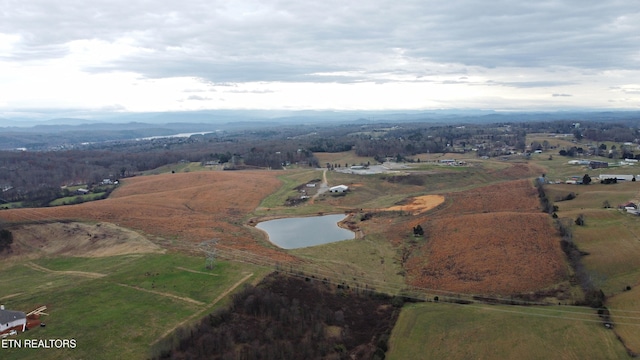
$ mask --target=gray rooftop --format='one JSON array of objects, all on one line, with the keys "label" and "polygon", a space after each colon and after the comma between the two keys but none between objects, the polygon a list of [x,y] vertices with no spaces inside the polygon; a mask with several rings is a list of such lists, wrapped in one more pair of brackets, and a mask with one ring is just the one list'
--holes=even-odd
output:
[{"label": "gray rooftop", "polygon": [[7,310],[0,310],[0,323],[4,324],[20,319],[24,319],[26,318],[26,314],[24,312]]}]

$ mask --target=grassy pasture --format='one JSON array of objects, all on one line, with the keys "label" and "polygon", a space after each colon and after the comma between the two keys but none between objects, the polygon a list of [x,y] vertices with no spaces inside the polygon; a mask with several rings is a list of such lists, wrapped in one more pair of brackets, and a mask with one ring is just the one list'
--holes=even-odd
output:
[{"label": "grassy pasture", "polygon": [[57,206],[71,204],[81,202],[92,201],[101,199],[105,194],[103,191],[98,193],[93,193],[85,195],[77,195],[59,198],[49,203],[50,206]]},{"label": "grassy pasture", "polygon": [[400,274],[402,269],[398,261],[398,251],[383,237],[379,235],[371,235],[361,239],[356,239],[318,246],[291,250],[291,253],[313,264],[307,266],[310,271],[321,274],[335,281],[345,281],[351,285],[358,284],[359,279],[366,279],[360,284],[366,283],[374,286],[377,291],[386,292],[396,294],[405,287],[403,278]]},{"label": "grassy pasture", "polygon": [[390,337],[390,349],[387,353],[387,359],[545,359],[618,359],[628,357],[627,353],[612,331],[608,330],[598,322],[597,316],[587,309],[571,307],[513,307],[493,305],[464,305],[428,303],[406,305],[403,309]]},{"label": "grassy pasture", "polygon": [[[633,286],[640,283],[640,225],[637,216],[625,213],[617,209],[616,205],[636,199],[640,190],[640,184],[633,182],[628,182],[619,184],[605,185],[597,183],[586,186],[576,185],[555,185],[549,186],[551,199],[573,192],[577,194],[575,199],[567,201],[554,202],[559,207],[558,216],[572,222],[580,215],[584,215],[585,221],[585,226],[573,225],[574,240],[580,249],[589,253],[583,261],[598,286],[608,295],[620,293],[627,286]],[[614,207],[606,210],[602,205],[606,200]]]},{"label": "grassy pasture", "polygon": [[[607,297],[606,306],[610,309],[615,326],[614,331],[631,351],[640,354],[640,326],[638,326],[637,315],[640,311],[640,304],[638,300],[638,287],[640,283],[640,223],[637,216],[618,210],[617,205],[631,201],[638,202],[640,193],[640,184],[636,182],[623,182],[616,184],[606,185],[595,182],[587,186],[581,185],[548,185],[548,193],[551,199],[564,196],[570,192],[577,193],[576,199],[554,203],[559,207],[558,216],[573,224],[572,228],[574,241],[580,250],[590,253],[581,259],[595,286],[603,291]],[[585,217],[585,226],[574,225],[574,220],[581,214]],[[605,209],[602,204],[607,200],[613,208]],[[612,172],[610,168],[602,171]],[[631,290],[627,291],[628,286]]]},{"label": "grassy pasture", "polygon": [[[9,309],[28,311],[42,305],[47,305],[49,315],[42,318],[48,327],[33,329],[18,336],[22,339],[76,339],[77,347],[73,349],[8,349],[2,349],[2,359],[21,359],[27,356],[37,356],[43,359],[113,359],[117,358],[138,359],[149,357],[150,345],[163,336],[166,331],[195,315],[201,316],[226,303],[221,301],[214,304],[214,300],[249,274],[255,274],[247,281],[253,281],[262,277],[268,269],[242,264],[218,261],[213,270],[204,270],[204,258],[175,254],[149,254],[145,255],[127,255],[99,258],[61,258],[41,259],[33,261],[38,268],[30,267],[29,263],[17,264],[2,272],[11,275],[0,278],[0,297]],[[75,273],[79,271],[106,275],[102,277],[90,277]]]}]

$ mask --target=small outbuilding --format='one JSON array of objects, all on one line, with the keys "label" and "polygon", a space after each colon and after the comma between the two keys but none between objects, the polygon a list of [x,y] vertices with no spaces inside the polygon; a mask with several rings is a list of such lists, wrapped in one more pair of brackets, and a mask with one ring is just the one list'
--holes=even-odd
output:
[{"label": "small outbuilding", "polygon": [[3,304],[0,308],[0,334],[9,332],[12,330],[25,331],[27,322],[27,318],[25,312],[6,310],[5,309]]}]

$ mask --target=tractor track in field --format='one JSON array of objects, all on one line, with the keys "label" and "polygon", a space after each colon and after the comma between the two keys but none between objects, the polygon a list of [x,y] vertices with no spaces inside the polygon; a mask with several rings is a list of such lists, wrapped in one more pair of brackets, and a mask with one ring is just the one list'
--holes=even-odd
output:
[{"label": "tractor track in field", "polygon": [[24,264],[24,265],[34,270],[47,273],[56,274],[68,275],[85,277],[94,279],[101,278],[106,276],[106,274],[96,273],[92,272],[76,271],[60,271],[52,270],[36,264],[32,262],[28,262]]}]

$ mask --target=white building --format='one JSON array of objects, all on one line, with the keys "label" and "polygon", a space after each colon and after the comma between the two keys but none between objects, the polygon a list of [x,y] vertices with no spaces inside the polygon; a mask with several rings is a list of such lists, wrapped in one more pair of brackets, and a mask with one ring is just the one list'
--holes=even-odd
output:
[{"label": "white building", "polygon": [[5,310],[3,304],[0,308],[0,333],[9,332],[12,328],[20,331],[25,331],[27,321],[25,313],[18,311]]},{"label": "white building", "polygon": [[640,176],[640,175],[635,175],[607,174],[602,174],[598,176],[600,180],[608,179],[612,179],[614,178],[618,180],[619,181],[633,181],[634,177],[637,180]]},{"label": "white building", "polygon": [[348,191],[348,186],[344,185],[339,185],[332,187],[329,189],[331,193],[342,193]]}]

